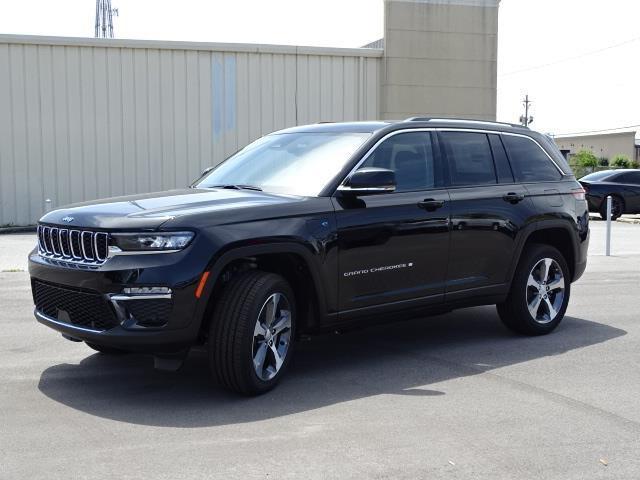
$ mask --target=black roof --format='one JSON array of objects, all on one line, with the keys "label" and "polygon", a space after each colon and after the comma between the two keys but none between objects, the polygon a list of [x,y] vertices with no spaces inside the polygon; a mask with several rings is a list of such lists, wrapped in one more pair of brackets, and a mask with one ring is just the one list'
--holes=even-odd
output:
[{"label": "black roof", "polygon": [[402,128],[421,127],[442,128],[451,127],[477,129],[487,129],[510,132],[508,131],[531,132],[528,128],[521,125],[497,122],[467,119],[440,119],[424,117],[414,117],[406,120],[401,120],[354,122],[325,122],[294,127],[279,131],[274,133],[326,132],[324,133],[340,132],[363,133],[374,133],[385,129],[394,130]]}]

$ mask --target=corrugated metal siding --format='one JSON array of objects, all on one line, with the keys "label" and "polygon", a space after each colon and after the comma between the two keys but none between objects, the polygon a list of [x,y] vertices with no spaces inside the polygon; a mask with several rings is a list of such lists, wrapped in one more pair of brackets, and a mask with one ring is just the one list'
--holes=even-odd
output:
[{"label": "corrugated metal siding", "polygon": [[0,37],[0,225],[31,225],[45,212],[45,199],[52,199],[52,207],[85,200],[185,186],[207,166],[217,164],[233,152],[262,135],[288,126],[324,121],[362,120],[379,118],[380,52],[313,48],[240,45],[162,44],[158,42],[110,41],[106,47],[89,40],[60,39],[47,42],[26,36],[23,42],[13,37]]}]

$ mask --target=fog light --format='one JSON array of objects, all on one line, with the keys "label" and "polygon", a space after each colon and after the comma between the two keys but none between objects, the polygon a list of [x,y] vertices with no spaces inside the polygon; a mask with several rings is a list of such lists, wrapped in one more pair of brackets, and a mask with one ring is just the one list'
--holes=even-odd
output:
[{"label": "fog light", "polygon": [[127,287],[123,289],[123,294],[134,295],[150,295],[167,294],[171,294],[172,290],[167,287]]}]

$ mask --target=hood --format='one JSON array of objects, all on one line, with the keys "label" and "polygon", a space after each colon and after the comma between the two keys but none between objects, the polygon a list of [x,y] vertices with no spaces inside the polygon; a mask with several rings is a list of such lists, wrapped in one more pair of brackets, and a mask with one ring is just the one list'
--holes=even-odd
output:
[{"label": "hood", "polygon": [[282,204],[301,201],[300,197],[272,194],[258,191],[223,189],[183,189],[168,191],[111,198],[75,204],[52,211],[41,218],[40,222],[71,227],[122,230],[147,230],[159,228],[162,224],[173,219],[190,215],[222,216],[228,219],[233,210]]}]

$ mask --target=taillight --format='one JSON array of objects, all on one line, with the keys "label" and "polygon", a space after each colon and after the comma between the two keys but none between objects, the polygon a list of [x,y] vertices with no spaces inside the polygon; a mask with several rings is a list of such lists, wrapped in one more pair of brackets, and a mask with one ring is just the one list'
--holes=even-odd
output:
[{"label": "taillight", "polygon": [[585,200],[585,194],[587,193],[587,189],[584,187],[579,187],[581,188],[576,188],[571,191],[572,194],[576,200]]}]

